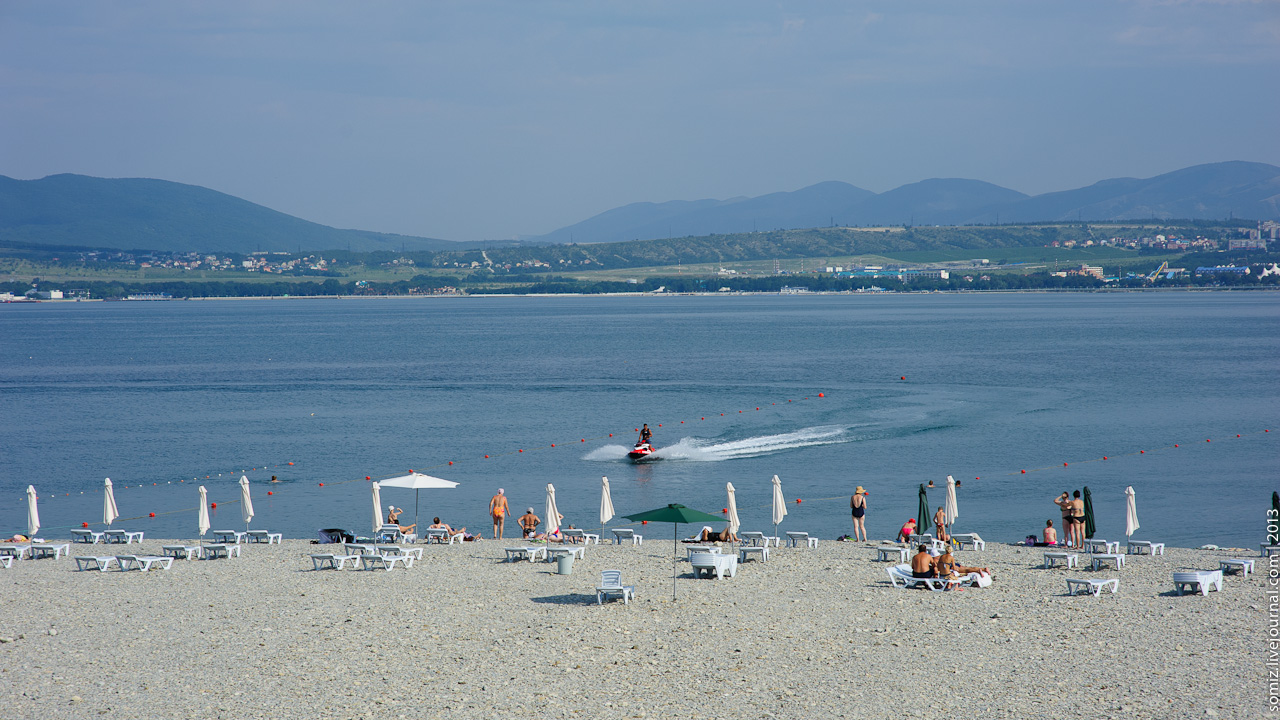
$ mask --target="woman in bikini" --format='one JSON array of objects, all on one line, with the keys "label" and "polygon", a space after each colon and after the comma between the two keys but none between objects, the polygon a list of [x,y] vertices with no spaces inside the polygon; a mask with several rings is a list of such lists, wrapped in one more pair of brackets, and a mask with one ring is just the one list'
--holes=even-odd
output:
[{"label": "woman in bikini", "polygon": [[1073,544],[1074,536],[1074,508],[1068,491],[1065,491],[1053,501],[1061,508],[1062,527],[1065,535],[1064,541],[1070,549],[1075,546]]}]

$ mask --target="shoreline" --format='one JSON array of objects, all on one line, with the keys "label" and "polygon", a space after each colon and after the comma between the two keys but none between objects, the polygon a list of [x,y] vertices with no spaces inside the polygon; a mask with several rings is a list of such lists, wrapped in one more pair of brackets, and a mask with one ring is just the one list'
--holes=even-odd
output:
[{"label": "shoreline", "polygon": [[[71,559],[20,561],[0,573],[6,597],[0,620],[0,702],[18,717],[213,717],[240,718],[416,717],[469,718],[512,712],[540,717],[898,717],[913,715],[1023,719],[1108,716],[1135,718],[1262,716],[1266,710],[1266,560],[1247,578],[1228,576],[1220,593],[1177,596],[1170,573],[1188,567],[1210,569],[1230,553],[1170,548],[1165,556],[1129,556],[1123,569],[1041,569],[1042,549],[990,544],[985,550],[956,553],[962,563],[992,567],[992,587],[944,593],[892,588],[871,544],[822,541],[816,549],[776,548],[767,562],[744,562],[734,578],[694,580],[687,562],[676,562],[678,600],[672,601],[672,548],[657,531],[643,546],[590,545],[569,576],[556,575],[554,563],[503,562],[504,549],[520,543],[498,541],[421,547],[425,558],[407,571],[313,571],[307,554],[334,549],[301,541],[243,546],[243,558],[214,561],[176,561],[169,572],[77,572]],[[636,600],[596,605],[594,586],[604,568],[621,569],[623,582],[636,586]],[[1120,578],[1119,594],[1066,596],[1065,578]],[[76,555],[154,552],[168,541],[149,540],[141,546],[71,545]]]},{"label": "shoreline", "polygon": [[389,295],[324,295],[228,296],[179,298],[145,301],[97,298],[45,300],[21,300],[0,302],[0,306],[5,305],[101,303],[151,304],[161,302],[218,301],[354,300],[493,298],[511,297],[528,298],[557,298],[562,297],[585,298],[597,297],[612,298],[656,297],[788,296],[795,297],[826,296],[878,296],[964,295],[1057,294],[1097,294],[1227,292],[1280,292],[1280,287],[1238,287],[1123,288],[1054,288],[983,290],[861,291],[809,291],[792,293],[757,291],[691,292],[568,293],[480,293]]}]

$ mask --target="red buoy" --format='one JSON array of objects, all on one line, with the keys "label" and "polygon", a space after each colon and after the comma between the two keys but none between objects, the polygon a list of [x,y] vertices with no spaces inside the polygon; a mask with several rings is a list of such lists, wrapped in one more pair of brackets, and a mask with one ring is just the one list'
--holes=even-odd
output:
[{"label": "red buoy", "polygon": [[[727,513],[727,508],[722,508],[722,513]],[[87,528],[87,523],[85,525]]]},{"label": "red buoy", "polygon": [[825,397],[824,393],[820,392],[818,395],[821,399],[821,397]]},{"label": "red buoy", "polygon": [[1145,454],[1145,451],[1144,450],[1140,450],[1140,454]]},{"label": "red buoy", "polygon": [[1206,439],[1206,443],[1211,442],[1211,439]]},{"label": "red buoy", "polygon": [[647,525],[648,521],[647,520],[643,520],[645,521],[642,521],[642,525]]},{"label": "red buoy", "polygon": [[155,513],[154,512],[150,512],[152,513],[149,513],[149,517],[153,518],[155,517]]},{"label": "red buoy", "polygon": [[801,499],[797,498],[795,501],[796,504],[800,504],[802,501]]},{"label": "red buoy", "polygon": [[317,484],[321,487],[325,486],[324,485],[324,483],[323,484],[322,482]]},{"label": "red buoy", "polygon": [[1103,456],[1102,459],[1104,460],[1108,460],[1108,458],[1107,456]]},{"label": "red buoy", "polygon": [[1023,474],[1027,473],[1026,472],[1025,468],[1024,470],[1021,470],[1022,475]]},{"label": "red buoy", "polygon": [[1179,444],[1175,444],[1174,447],[1176,448],[1180,447]]},{"label": "red buoy", "polygon": [[88,523],[87,522],[83,522],[82,525],[83,528],[87,528],[88,527]]},{"label": "red buoy", "polygon": [[555,444],[554,443],[549,446],[551,447],[555,447]]},{"label": "red buoy", "polygon": [[288,466],[289,465],[291,466],[295,464],[292,462],[288,462]]},{"label": "red buoy", "polygon": [[215,503],[211,503],[211,508],[216,509],[217,506],[215,501]]},{"label": "red buoy", "polygon": [[523,452],[523,449],[519,449],[518,452],[521,453]]},{"label": "red buoy", "polygon": [[905,376],[900,376],[900,380],[905,380]]},{"label": "red buoy", "polygon": [[452,465],[453,463],[453,461],[448,461],[448,465]]},{"label": "red buoy", "polygon": [[1067,467],[1069,463],[1065,462],[1063,464],[1064,467]]},{"label": "red buoy", "polygon": [[371,480],[371,476],[366,476],[365,480]]},{"label": "red buoy", "polygon": [[273,491],[268,491],[267,494],[269,496],[273,495]]},{"label": "red buoy", "polygon": [[489,458],[489,455],[485,455],[484,458],[487,459]]}]

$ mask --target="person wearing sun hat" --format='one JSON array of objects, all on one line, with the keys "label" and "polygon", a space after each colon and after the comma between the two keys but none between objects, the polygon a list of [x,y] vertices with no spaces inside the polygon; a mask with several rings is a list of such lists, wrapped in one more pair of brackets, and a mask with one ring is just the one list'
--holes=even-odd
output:
[{"label": "person wearing sun hat", "polygon": [[854,526],[854,539],[867,542],[867,538],[864,524],[864,520],[867,506],[867,493],[863,487],[859,485],[856,489],[854,494],[851,498],[850,504],[852,517],[852,521]]}]

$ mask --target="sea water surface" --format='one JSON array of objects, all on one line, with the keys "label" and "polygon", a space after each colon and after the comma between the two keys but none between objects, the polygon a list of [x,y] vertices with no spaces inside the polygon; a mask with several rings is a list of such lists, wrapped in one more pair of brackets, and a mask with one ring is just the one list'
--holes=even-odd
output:
[{"label": "sea water surface", "polygon": [[[41,536],[55,538],[84,523],[101,530],[103,477],[112,477],[121,514],[114,527],[144,530],[152,537],[195,538],[197,485],[207,486],[216,529],[242,528],[237,479],[250,477],[256,514],[250,526],[310,538],[322,526],[371,531],[370,482],[414,469],[461,483],[455,490],[422,491],[416,512],[490,535],[486,502],[504,487],[517,515],[530,506],[541,516],[546,484],[554,483],[565,524],[598,529],[601,476],[608,476],[620,516],[676,502],[717,514],[727,505],[725,484],[734,483],[743,529],[770,530],[771,476],[779,475],[790,512],[778,530],[805,530],[828,540],[851,530],[847,498],[858,484],[870,491],[867,525],[873,538],[889,538],[916,512],[918,485],[960,479],[958,531],[976,531],[989,540],[1018,540],[1061,516],[1052,499],[1063,490],[1092,489],[1100,537],[1123,537],[1125,486],[1135,489],[1142,538],[1182,545],[1255,546],[1262,538],[1280,452],[1280,294],[1222,293],[454,298],[0,305],[0,534],[25,531],[27,485],[40,493]],[[663,459],[634,466],[623,455],[645,421]],[[415,513],[414,492],[387,488],[381,498]],[[650,525],[643,534],[668,539],[674,528]],[[940,488],[928,491],[935,508],[944,500]]]}]

